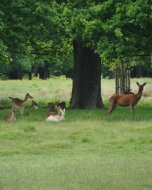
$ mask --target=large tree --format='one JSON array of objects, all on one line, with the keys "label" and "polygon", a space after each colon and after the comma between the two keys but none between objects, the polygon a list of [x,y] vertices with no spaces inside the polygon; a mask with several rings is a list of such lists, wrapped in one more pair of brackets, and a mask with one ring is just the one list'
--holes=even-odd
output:
[{"label": "large tree", "polygon": [[62,64],[70,53],[71,49],[68,40],[64,40],[64,27],[62,24],[62,15],[60,11],[60,7],[55,1],[39,0],[34,1],[26,0],[18,0],[14,1],[8,0],[1,0],[0,23],[0,34],[1,38],[0,43],[0,63],[3,67],[6,72],[13,78],[22,78],[22,74],[25,72],[29,72],[30,75],[36,67],[39,72],[41,78],[46,78],[49,68],[57,64],[57,65]]},{"label": "large tree", "polygon": [[[94,39],[91,39],[89,44],[87,41],[87,23],[92,20],[93,17],[91,7],[96,5],[97,2],[91,3],[91,1],[68,1],[67,6],[63,4],[63,16],[65,16],[66,24],[65,28],[68,32],[69,36],[73,42],[74,61],[73,80],[72,94],[71,98],[70,103],[71,108],[81,108],[85,109],[92,108],[102,108],[103,104],[101,94],[101,58],[98,53],[94,52],[97,50],[93,46]],[[98,30],[96,28],[90,30]]]},{"label": "large tree", "polygon": [[[37,0],[33,1],[27,0],[18,0],[14,1],[6,0],[1,0],[0,23],[0,34],[1,38],[0,43],[0,65],[5,63],[6,71],[11,66],[15,66],[15,69],[29,70],[34,67],[45,68],[49,63],[49,67],[56,65],[56,61],[62,64],[70,57],[71,60],[71,47],[73,43],[74,59],[74,68],[73,85],[71,101],[71,107],[76,108],[94,108],[103,106],[101,95],[101,89],[100,78],[101,74],[100,63],[101,60],[108,65],[113,66],[113,63],[121,63],[122,60],[127,60],[135,55],[151,53],[151,32],[150,28],[152,17],[151,5],[152,3],[150,0],[126,0],[122,1],[104,0],[101,1],[97,0],[91,1],[93,0],[65,0],[67,1],[57,0],[52,1],[44,0]],[[61,68],[59,63],[56,68]]]},{"label": "large tree", "polygon": [[103,107],[103,105],[101,97],[101,63],[99,55],[89,48],[85,47],[81,41],[77,40],[73,41],[74,47],[74,65],[73,84],[71,102],[71,108],[99,108]]},{"label": "large tree", "polygon": [[[74,48],[74,71],[73,86],[71,102],[71,107],[78,107],[82,108],[95,107],[102,107],[102,100],[99,94],[100,84],[95,76],[99,76],[101,73],[97,66],[99,63],[99,56],[104,62],[104,63],[114,68],[131,59],[137,55],[150,54],[152,49],[151,42],[150,44],[151,38],[150,25],[152,18],[151,6],[152,2],[148,0],[145,1],[141,0],[131,1],[133,0],[117,1],[108,0],[96,1],[98,0],[93,1],[85,0],[87,1],[77,0],[79,1],[68,0],[67,6],[64,10],[66,13],[68,19],[68,29],[70,25],[72,37],[75,43]],[[92,100],[94,96],[94,103]],[[68,6],[69,10],[66,10]]]}]

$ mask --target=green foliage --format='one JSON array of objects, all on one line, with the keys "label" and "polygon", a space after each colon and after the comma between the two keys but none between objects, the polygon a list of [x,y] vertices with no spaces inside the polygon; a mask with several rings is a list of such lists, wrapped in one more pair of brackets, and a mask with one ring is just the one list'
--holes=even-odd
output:
[{"label": "green foliage", "polygon": [[66,57],[71,55],[71,48],[69,40],[65,41],[64,32],[64,26],[61,12],[60,7],[56,2],[44,1],[38,0],[34,2],[22,0],[14,1],[8,1],[10,2],[2,1],[1,4],[1,13],[0,28],[0,32],[2,41],[0,43],[0,60],[2,63],[9,62],[7,63],[13,62],[13,64],[10,64],[11,69],[13,69],[11,65],[13,65],[15,69],[20,67],[20,69],[26,72],[30,71],[32,67],[44,66],[44,62],[48,61],[50,64],[54,63],[58,60],[63,63]]},{"label": "green foliage", "polygon": [[[68,24],[68,33],[70,25],[73,40],[74,39],[79,39],[83,42],[84,46],[87,46],[91,48],[100,55],[103,61],[111,67],[115,67],[117,62],[121,63],[122,59],[128,60],[137,55],[144,54],[150,54],[152,49],[151,44],[151,37],[150,26],[152,14],[151,9],[151,1],[145,1],[141,0],[135,1],[127,0],[122,2],[118,1],[107,0],[105,1],[82,1],[84,2],[79,1],[75,2],[69,1],[63,12],[66,15]],[[69,14],[70,16],[71,19],[69,19]]]},{"label": "green foliage", "polygon": [[72,55],[72,43],[74,39],[81,40],[84,46],[86,46],[92,49],[101,56],[103,62],[111,68],[116,67],[116,62],[120,63],[122,59],[128,60],[136,55],[151,54],[152,47],[151,46],[151,28],[150,28],[152,16],[151,6],[152,4],[150,0],[140,0],[134,1],[130,0],[120,1],[106,0],[100,1],[96,0],[94,1],[88,0],[84,1],[80,0],[75,1],[73,0],[61,1],[63,0],[47,1],[37,0],[33,2],[29,0],[19,0],[13,1],[5,0],[1,0],[0,23],[0,34],[1,38],[0,43],[0,63],[3,67],[2,73],[8,73],[12,60],[14,65],[16,63],[16,68],[19,62],[21,70],[28,72],[31,68],[36,67],[43,66],[46,61],[49,63],[49,70],[59,70],[63,67],[67,59],[73,60]]}]

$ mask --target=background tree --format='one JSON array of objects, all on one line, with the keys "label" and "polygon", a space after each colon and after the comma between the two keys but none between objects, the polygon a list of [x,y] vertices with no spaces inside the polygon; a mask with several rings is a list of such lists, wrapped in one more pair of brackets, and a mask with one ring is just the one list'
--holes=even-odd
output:
[{"label": "background tree", "polygon": [[29,73],[29,78],[31,78],[33,72],[37,71],[42,79],[46,79],[50,74],[60,74],[60,70],[66,72],[64,66],[71,68],[71,63],[73,59],[72,52],[72,46],[73,44],[74,58],[73,87],[71,101],[71,107],[76,108],[94,108],[103,106],[101,95],[101,85],[100,81],[101,73],[101,66],[100,59],[104,63],[106,67],[114,68],[118,65],[120,65],[122,61],[126,60],[131,62],[133,58],[142,55],[147,55],[151,54],[151,35],[150,26],[152,18],[151,6],[152,2],[149,0],[138,0],[134,1],[130,0],[120,1],[104,0],[100,1],[96,0],[94,1],[88,0],[84,1],[80,0],[75,1],[71,0],[64,1],[60,0],[53,1],[41,0],[32,1],[28,0],[18,0],[14,1],[10,0],[1,0],[0,23],[0,63],[3,67],[2,74],[6,74],[13,78],[22,78],[25,73]]},{"label": "background tree", "polygon": [[[77,50],[84,47],[92,50],[100,56],[105,64],[112,68],[120,67],[122,64],[127,63],[132,61],[133,57],[137,55],[150,54],[151,50],[151,43],[150,45],[151,37],[149,27],[152,18],[151,13],[151,2],[147,0],[148,1],[139,0],[135,1],[127,0],[122,2],[116,1],[107,0],[105,1],[79,1],[75,2],[71,1],[68,1],[69,8],[72,12],[70,23],[71,31],[73,39],[79,42],[75,44],[83,44],[78,47],[74,46],[74,52],[77,47]],[[81,84],[77,82],[82,80],[81,79],[84,74],[83,72],[78,72],[78,69],[87,71],[87,65],[84,70],[81,58],[77,58],[75,62],[76,65],[80,64],[80,66],[75,66],[76,70],[74,73],[75,77],[73,81],[72,106],[81,107],[81,105],[77,105],[81,96],[80,89]],[[84,58],[83,54],[80,49],[80,53],[74,53],[74,55]],[[75,84],[74,86],[75,80],[78,84],[77,88]],[[92,59],[88,56],[89,58],[88,62]],[[96,71],[96,75],[98,75],[98,71]],[[89,78],[85,80],[89,82]],[[67,15],[70,13],[67,11]],[[86,87],[86,83],[84,86]],[[77,99],[78,101],[74,100]]]},{"label": "background tree", "polygon": [[0,53],[1,57],[0,61],[4,68],[4,63],[10,63],[8,68],[6,71],[10,78],[17,78],[21,79],[24,73],[29,73],[29,77],[32,78],[31,74],[35,69],[39,71],[40,78],[45,79],[48,77],[48,71],[51,66],[56,64],[65,62],[65,59],[67,59],[67,56],[71,54],[71,48],[68,41],[64,39],[64,28],[62,24],[62,16],[60,10],[60,6],[54,1],[45,1],[39,0],[32,2],[28,0],[15,0],[17,1],[5,0],[7,1],[2,0],[1,5],[1,18],[0,23],[2,27],[0,29],[1,38],[0,49]]}]

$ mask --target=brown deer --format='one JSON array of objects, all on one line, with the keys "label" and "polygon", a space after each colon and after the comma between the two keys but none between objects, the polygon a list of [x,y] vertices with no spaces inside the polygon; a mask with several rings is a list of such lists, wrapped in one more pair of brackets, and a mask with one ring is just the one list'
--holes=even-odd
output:
[{"label": "brown deer", "polygon": [[12,110],[10,115],[8,115],[5,117],[5,121],[11,121],[16,119],[16,110],[14,110],[16,109]]},{"label": "brown deer", "polygon": [[55,112],[48,112],[45,117],[46,121],[55,121],[55,122],[59,121],[64,120],[65,111],[65,107],[63,110],[60,106],[56,106],[57,113]]},{"label": "brown deer", "polygon": [[138,102],[141,98],[142,97],[142,93],[143,89],[146,84],[146,83],[141,84],[141,86],[137,81],[136,85],[137,84],[139,88],[137,93],[135,94],[115,94],[111,96],[109,102],[110,100],[110,107],[108,111],[108,117],[111,114],[116,107],[117,105],[124,106],[130,106],[130,109],[133,117],[134,119],[134,107]]},{"label": "brown deer", "polygon": [[36,102],[32,100],[32,103],[29,107],[30,109],[34,109],[35,110],[39,108],[37,103]]},{"label": "brown deer", "polygon": [[65,101],[64,101],[57,103],[57,107],[60,107],[62,109],[66,109],[66,105]]},{"label": "brown deer", "polygon": [[18,99],[20,98],[14,98],[10,97],[8,98],[12,99],[12,108],[15,109],[19,108],[20,110],[20,114],[23,116],[24,109],[25,105],[28,100],[29,99],[33,99],[33,98],[28,92],[25,96],[24,100]]},{"label": "brown deer", "polygon": [[135,94],[132,92],[132,88],[131,90],[128,86],[124,93],[125,94]]},{"label": "brown deer", "polygon": [[54,111],[58,108],[56,107],[61,107],[61,109],[65,109],[64,108],[66,109],[66,104],[63,100],[62,102],[49,102],[48,105],[48,110],[50,111]]},{"label": "brown deer", "polygon": [[55,103],[53,102],[49,102],[48,105],[48,110],[50,111],[54,111],[55,109]]}]

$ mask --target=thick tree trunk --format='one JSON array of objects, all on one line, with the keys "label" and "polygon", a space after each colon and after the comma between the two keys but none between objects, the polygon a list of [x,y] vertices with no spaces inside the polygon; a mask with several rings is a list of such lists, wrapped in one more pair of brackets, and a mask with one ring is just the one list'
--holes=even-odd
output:
[{"label": "thick tree trunk", "polygon": [[12,79],[18,79],[22,80],[23,78],[23,73],[21,69],[17,69],[12,71],[9,73],[9,78]]},{"label": "thick tree trunk", "polygon": [[32,72],[31,70],[28,74],[29,81],[30,80],[32,80]]},{"label": "thick tree trunk", "polygon": [[79,41],[74,41],[74,63],[73,80],[73,84],[72,95],[70,103],[70,107],[73,108],[81,108],[85,109],[96,108],[102,108],[103,104],[101,96],[101,68],[100,57],[91,50],[89,48],[83,47],[81,42]]},{"label": "thick tree trunk", "polygon": [[49,78],[48,64],[46,61],[43,67],[39,67],[38,71],[39,75],[39,78],[45,80]]}]

